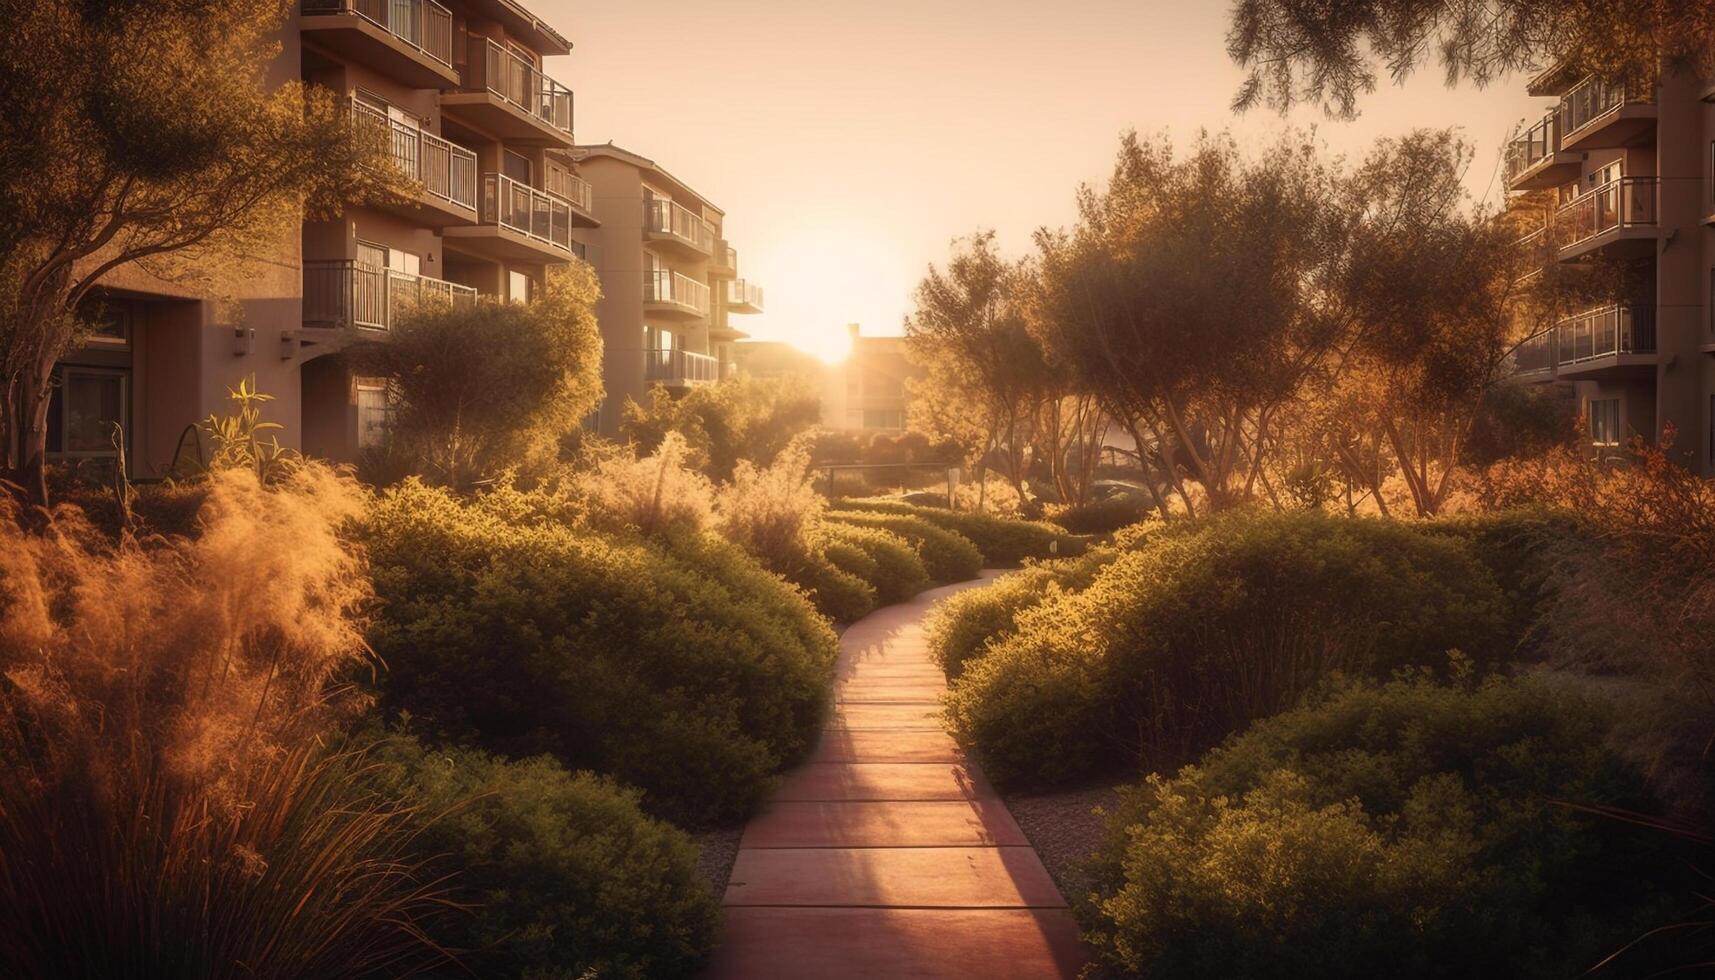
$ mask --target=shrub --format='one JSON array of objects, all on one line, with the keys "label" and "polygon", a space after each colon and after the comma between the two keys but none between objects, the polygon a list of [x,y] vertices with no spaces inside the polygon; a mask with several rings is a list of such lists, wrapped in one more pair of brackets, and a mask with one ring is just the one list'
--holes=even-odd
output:
[{"label": "shrub", "polygon": [[560,518],[567,519],[580,509],[593,525],[608,531],[637,532],[647,535],[677,529],[698,532],[711,522],[714,491],[708,480],[688,465],[690,453],[684,438],[677,433],[668,433],[651,455],[635,459],[627,448],[610,446],[598,450],[588,468],[571,475],[568,487],[570,498],[560,506]]},{"label": "shrub", "polygon": [[[1208,522],[1152,532],[1101,570],[1087,590],[1060,596],[1016,614],[1016,632],[967,665],[948,695],[948,715],[955,734],[975,748],[990,778],[1006,784],[1053,783],[1136,764],[1182,761],[1250,721],[1288,708],[1317,680],[1334,671],[1384,674],[1398,667],[1440,663],[1451,648],[1487,662],[1505,647],[1505,604],[1493,577],[1460,541],[1395,522],[1334,517],[1308,512],[1287,515],[1236,513]],[[1090,702],[1035,705],[1039,692],[1049,690],[1058,698],[1087,692]],[[1029,737],[1016,721],[1026,715],[1037,730]]]},{"label": "shrub", "polygon": [[931,654],[951,679],[960,676],[967,661],[983,652],[989,644],[1012,634],[1018,613],[1056,597],[1061,591],[1087,588],[1098,570],[1112,558],[1112,552],[1100,552],[1082,559],[1034,565],[1000,577],[985,587],[968,590],[946,598],[932,613],[927,627]]},{"label": "shrub", "polygon": [[1154,777],[1128,793],[1109,821],[1106,843],[1094,862],[1095,893],[1080,911],[1103,961],[1132,975],[1188,977],[1563,977],[1578,975],[1623,943],[1646,910],[1661,904],[1636,877],[1638,870],[1665,865],[1665,855],[1627,825],[1560,805],[1649,807],[1641,780],[1604,747],[1605,714],[1584,698],[1534,682],[1493,680],[1475,688],[1439,685],[1419,677],[1380,685],[1344,685],[1298,709],[1265,721],[1170,780]]},{"label": "shrub", "polygon": [[[816,531],[827,558],[843,570],[863,578],[873,587],[878,604],[892,604],[906,601],[930,586],[929,574],[916,548],[905,538],[886,530],[826,521]],[[855,550],[862,558],[851,554]]]},{"label": "shrub", "polygon": [[731,480],[741,460],[771,461],[796,437],[816,425],[820,415],[820,399],[808,384],[797,378],[770,379],[743,377],[694,388],[679,397],[657,388],[647,408],[628,401],[622,426],[626,436],[645,452],[653,452],[668,432],[680,432],[693,452],[691,463],[714,481]]},{"label": "shrub", "polygon": [[931,580],[939,585],[976,578],[982,567],[982,556],[975,544],[960,534],[942,528],[918,516],[885,514],[857,511],[836,511],[829,514],[829,521],[859,527],[889,531],[908,541],[916,549]]},{"label": "shrub", "polygon": [[860,511],[917,517],[941,528],[961,535],[977,546],[987,567],[1018,567],[1027,559],[1045,559],[1060,556],[1070,557],[1083,553],[1084,542],[1052,524],[970,511],[954,511],[943,508],[917,507],[896,501],[876,500],[840,501],[841,511]]},{"label": "shrub", "polygon": [[582,261],[549,270],[541,296],[529,305],[485,300],[463,308],[444,303],[426,305],[401,318],[383,342],[362,345],[350,352],[359,370],[387,378],[396,405],[389,433],[396,452],[416,461],[419,473],[460,488],[514,466],[540,468],[557,460],[561,439],[572,433],[601,397],[602,338],[593,313],[600,287],[593,269]]},{"label": "shrub", "polygon": [[1107,534],[1148,519],[1157,510],[1147,497],[1140,494],[1116,494],[1105,499],[1077,505],[1049,507],[1048,518],[1072,533],[1098,535]]},{"label": "shrub", "polygon": [[398,805],[353,785],[362,761],[349,755],[324,756],[321,741],[353,706],[334,678],[366,660],[359,615],[371,598],[362,562],[335,529],[363,506],[360,490],[317,463],[291,466],[266,490],[252,467],[210,472],[195,538],[111,539],[94,532],[74,509],[60,509],[42,534],[24,532],[9,497],[0,496],[0,962],[15,976],[396,976],[440,958],[419,936],[439,907],[434,890],[419,883],[405,849],[410,827]]},{"label": "shrub", "polygon": [[714,943],[719,907],[696,863],[696,849],[688,834],[642,813],[636,793],[588,773],[569,773],[549,756],[510,762],[470,749],[428,749],[409,736],[393,735],[376,743],[369,755],[380,763],[376,777],[387,793],[407,798],[416,806],[420,831],[413,847],[437,872],[451,876],[452,899],[471,905],[469,914],[445,919],[434,937],[444,946],[470,951],[462,956],[468,975],[546,978],[679,976],[691,974]]},{"label": "shrub", "polygon": [[814,490],[809,472],[809,441],[799,438],[784,448],[769,466],[760,467],[748,460],[738,461],[731,483],[720,489],[718,530],[770,569],[790,577],[794,567],[806,561],[812,550],[810,535],[826,508],[826,500]]},{"label": "shrub", "polygon": [[844,570],[825,553],[812,552],[796,571],[792,580],[806,591],[819,612],[838,623],[851,623],[873,611],[877,602],[876,588],[860,576]]},{"label": "shrub", "polygon": [[[382,688],[387,704],[410,711],[447,735],[474,736],[486,748],[514,755],[552,753],[572,768],[596,770],[645,789],[645,807],[683,822],[702,823],[744,816],[766,796],[774,773],[806,752],[821,723],[836,644],[832,631],[802,595],[725,541],[686,529],[652,541],[574,529],[553,518],[556,500],[544,494],[512,494],[498,514],[483,499],[465,506],[443,493],[409,482],[382,496],[367,521],[366,534],[385,611],[370,639],[390,667]],[[541,500],[545,513],[532,520],[527,505]]]}]

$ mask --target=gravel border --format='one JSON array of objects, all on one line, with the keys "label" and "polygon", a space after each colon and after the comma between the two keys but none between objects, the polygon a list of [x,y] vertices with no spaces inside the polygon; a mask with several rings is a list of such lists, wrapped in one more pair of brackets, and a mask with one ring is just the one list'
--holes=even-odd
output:
[{"label": "gravel border", "polygon": [[693,838],[699,849],[697,862],[698,870],[711,884],[717,902],[722,900],[735,862],[744,828],[743,824],[731,827],[715,829],[694,834]]},{"label": "gravel border", "polygon": [[1014,818],[1038,854],[1066,900],[1075,908],[1088,895],[1089,878],[1079,867],[1101,844],[1104,819],[1093,812],[1097,806],[1111,809],[1117,799],[1120,784],[1104,784],[1055,793],[1034,795],[1005,795],[1004,800]]}]

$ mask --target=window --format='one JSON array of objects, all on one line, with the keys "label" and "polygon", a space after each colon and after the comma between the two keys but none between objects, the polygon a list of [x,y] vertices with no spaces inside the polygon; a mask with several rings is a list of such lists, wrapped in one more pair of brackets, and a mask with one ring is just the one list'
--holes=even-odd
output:
[{"label": "window", "polygon": [[1592,442],[1598,446],[1617,446],[1620,442],[1620,401],[1617,397],[1607,399],[1593,399],[1588,402],[1588,421]]},{"label": "window", "polygon": [[386,387],[383,383],[369,380],[359,380],[356,384],[358,419],[358,445],[360,449],[376,448],[385,445],[393,417],[393,406]]},{"label": "window", "polygon": [[531,184],[532,166],[529,159],[519,154],[506,149],[503,153],[503,171],[504,175],[519,183],[527,185]]},{"label": "window", "polygon": [[129,431],[127,382],[126,373],[121,371],[67,367],[62,378],[61,405],[61,452],[73,456],[99,456],[112,454],[114,426],[118,425]]},{"label": "window", "polygon": [[863,415],[863,427],[873,429],[890,429],[895,430],[905,428],[904,412],[900,410],[864,410]]},{"label": "window", "polygon": [[528,274],[518,270],[508,269],[508,299],[515,303],[528,303],[531,299],[532,280]]},{"label": "window", "polygon": [[362,264],[371,266],[378,269],[387,269],[416,276],[420,274],[421,262],[420,256],[410,252],[362,241],[357,242],[357,261]]},{"label": "window", "polygon": [[131,310],[129,306],[119,303],[100,303],[89,314],[91,321],[92,331],[86,342],[87,347],[124,348],[130,344],[131,320]]}]

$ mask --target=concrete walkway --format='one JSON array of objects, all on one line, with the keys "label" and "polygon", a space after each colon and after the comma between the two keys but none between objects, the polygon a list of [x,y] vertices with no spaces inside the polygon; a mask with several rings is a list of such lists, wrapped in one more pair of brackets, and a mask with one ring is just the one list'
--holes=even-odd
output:
[{"label": "concrete walkway", "polygon": [[930,659],[921,621],[936,601],[981,581],[928,591],[910,602],[885,608],[851,626],[842,637],[832,715],[812,760],[785,781],[768,810],[747,825],[726,894],[723,938],[708,976],[719,978],[1020,978],[1074,977],[1084,961],[1074,920],[1044,867],[1004,805],[940,725],[938,697],[945,688],[943,675]]}]

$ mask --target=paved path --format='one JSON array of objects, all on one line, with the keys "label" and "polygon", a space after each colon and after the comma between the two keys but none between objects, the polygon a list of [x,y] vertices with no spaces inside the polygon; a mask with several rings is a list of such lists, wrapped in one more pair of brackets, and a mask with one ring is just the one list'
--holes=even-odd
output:
[{"label": "paved path", "polygon": [[1074,920],[1044,867],[1004,805],[940,725],[938,697],[945,687],[943,675],[930,659],[921,621],[935,602],[976,582],[928,591],[909,603],[887,607],[851,626],[842,637],[832,715],[812,760],[786,779],[768,810],[747,825],[725,897],[723,936],[708,977],[749,980],[765,978],[1054,978],[1075,976],[1083,960]]}]

